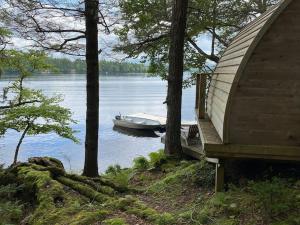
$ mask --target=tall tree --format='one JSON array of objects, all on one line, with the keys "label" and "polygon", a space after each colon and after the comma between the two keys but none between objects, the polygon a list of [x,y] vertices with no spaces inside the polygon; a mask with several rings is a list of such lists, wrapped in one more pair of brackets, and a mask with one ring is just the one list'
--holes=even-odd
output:
[{"label": "tall tree", "polygon": [[83,175],[88,176],[98,176],[98,141],[99,119],[99,69],[98,46],[98,21],[99,19],[98,14],[99,0],[95,0],[91,1],[87,0],[85,2],[85,8],[86,40],[86,54],[87,76],[87,105],[86,120],[85,155],[85,161],[84,166]]},{"label": "tall tree", "polygon": [[187,12],[188,0],[173,0],[170,39],[169,62],[168,78],[167,109],[167,122],[166,126],[165,147],[165,152],[168,154],[181,154],[181,140],[180,136],[181,124],[182,83],[183,79],[183,70],[184,48],[185,33],[187,16]]},{"label": "tall tree", "polygon": [[[87,96],[86,127],[85,150],[85,164],[83,174],[87,176],[98,176],[98,145],[99,111],[99,59],[98,55],[101,51],[98,48],[98,30],[108,32],[110,27],[106,22],[104,13],[100,9],[99,0],[87,0],[83,1],[79,0],[68,1],[46,0],[36,0],[32,1],[16,0],[7,0],[8,6],[2,11],[6,18],[6,23],[13,31],[15,35],[18,34],[37,47],[66,54],[85,57],[87,69],[87,84],[86,88]],[[105,8],[105,4],[101,4],[101,9]]]}]

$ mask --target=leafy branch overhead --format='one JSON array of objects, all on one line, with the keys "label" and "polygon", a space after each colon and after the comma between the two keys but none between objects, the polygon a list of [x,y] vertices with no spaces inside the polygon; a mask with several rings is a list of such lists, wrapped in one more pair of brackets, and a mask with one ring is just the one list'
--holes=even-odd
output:
[{"label": "leafy branch overhead", "polygon": [[[12,129],[21,132],[28,126],[31,128],[26,132],[30,135],[44,134],[47,133],[54,132],[60,136],[70,139],[76,142],[78,142],[77,138],[74,135],[74,131],[69,127],[71,123],[77,122],[71,119],[72,114],[70,110],[59,106],[59,104],[62,100],[61,96],[50,97],[52,98],[47,97],[40,92],[42,91],[37,91],[25,88],[22,92],[26,94],[26,98],[24,95],[24,101],[33,102],[21,106],[14,107],[0,111],[0,117],[2,134],[4,134],[8,129]],[[16,97],[23,93],[19,92]],[[31,101],[35,99],[36,102]]]},{"label": "leafy branch overhead", "polygon": [[[194,73],[210,73],[219,59],[221,53],[228,45],[236,33],[246,24],[265,11],[271,5],[275,4],[279,0],[270,0],[262,1],[252,0],[248,1],[244,0],[236,0],[232,1],[222,0],[189,0],[188,17],[185,44],[185,59],[184,57],[185,70]],[[143,0],[121,0],[120,5],[122,16],[122,25],[115,30],[118,35],[121,43],[115,47],[114,51],[120,51],[128,55],[128,57],[136,57],[141,56],[143,61],[150,61],[150,73],[160,74],[165,80],[167,76],[168,51],[171,21],[171,5],[172,1],[160,0],[149,1]]]}]

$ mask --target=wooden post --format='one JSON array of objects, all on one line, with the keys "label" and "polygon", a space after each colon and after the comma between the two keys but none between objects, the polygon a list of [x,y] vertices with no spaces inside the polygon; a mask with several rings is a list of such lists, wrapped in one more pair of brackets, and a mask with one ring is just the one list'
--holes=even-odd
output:
[{"label": "wooden post", "polygon": [[198,100],[198,118],[200,119],[204,119],[205,117],[206,110],[205,109],[206,90],[206,74],[200,74],[199,79],[200,79],[199,84],[199,96],[197,100]]},{"label": "wooden post", "polygon": [[224,187],[224,161],[220,160],[218,161],[220,162],[216,164],[216,168],[215,181],[215,192],[219,192],[223,191]]},{"label": "wooden post", "polygon": [[199,105],[199,95],[200,89],[199,91],[200,87],[200,78],[201,74],[197,74],[196,81],[196,96],[195,109],[197,109],[198,111]]}]

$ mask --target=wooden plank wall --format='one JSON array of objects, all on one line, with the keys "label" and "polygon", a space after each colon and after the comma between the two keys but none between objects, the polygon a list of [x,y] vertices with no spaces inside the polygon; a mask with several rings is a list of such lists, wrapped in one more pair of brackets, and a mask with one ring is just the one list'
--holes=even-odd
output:
[{"label": "wooden plank wall", "polygon": [[227,103],[228,99],[234,79],[241,63],[251,44],[261,29],[276,10],[278,6],[274,6],[268,11],[256,20],[252,22],[241,31],[233,41],[224,53],[217,66],[212,79],[209,90],[207,102],[207,112],[221,139],[223,140],[224,118]]},{"label": "wooden plank wall", "polygon": [[[232,99],[232,104],[229,113],[229,142],[236,144],[270,145],[279,146],[300,146],[300,24],[300,0],[294,0],[275,21],[255,49],[244,70]],[[218,83],[214,81],[216,87],[215,89],[219,88],[226,93],[228,86],[224,83]],[[211,102],[211,108],[215,108],[214,103],[222,110],[225,106],[216,101]],[[215,76],[215,80],[221,79]]]}]

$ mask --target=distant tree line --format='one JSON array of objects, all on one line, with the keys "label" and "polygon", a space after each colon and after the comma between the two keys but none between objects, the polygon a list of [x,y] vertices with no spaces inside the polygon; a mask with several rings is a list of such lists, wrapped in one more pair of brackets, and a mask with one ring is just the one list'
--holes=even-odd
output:
[{"label": "distant tree line", "polygon": [[[38,71],[40,72],[44,72],[63,73],[67,74],[72,73],[85,74],[86,72],[86,64],[85,60],[80,59],[72,60],[65,58],[54,58],[48,57],[47,59],[47,63],[52,66],[52,70],[42,71]],[[146,65],[140,64],[124,62],[120,62],[108,61],[104,60],[106,61],[100,61],[99,70],[100,68],[100,73],[146,73],[148,69]],[[16,73],[15,69],[11,68],[4,69],[4,73],[11,74]]]}]

